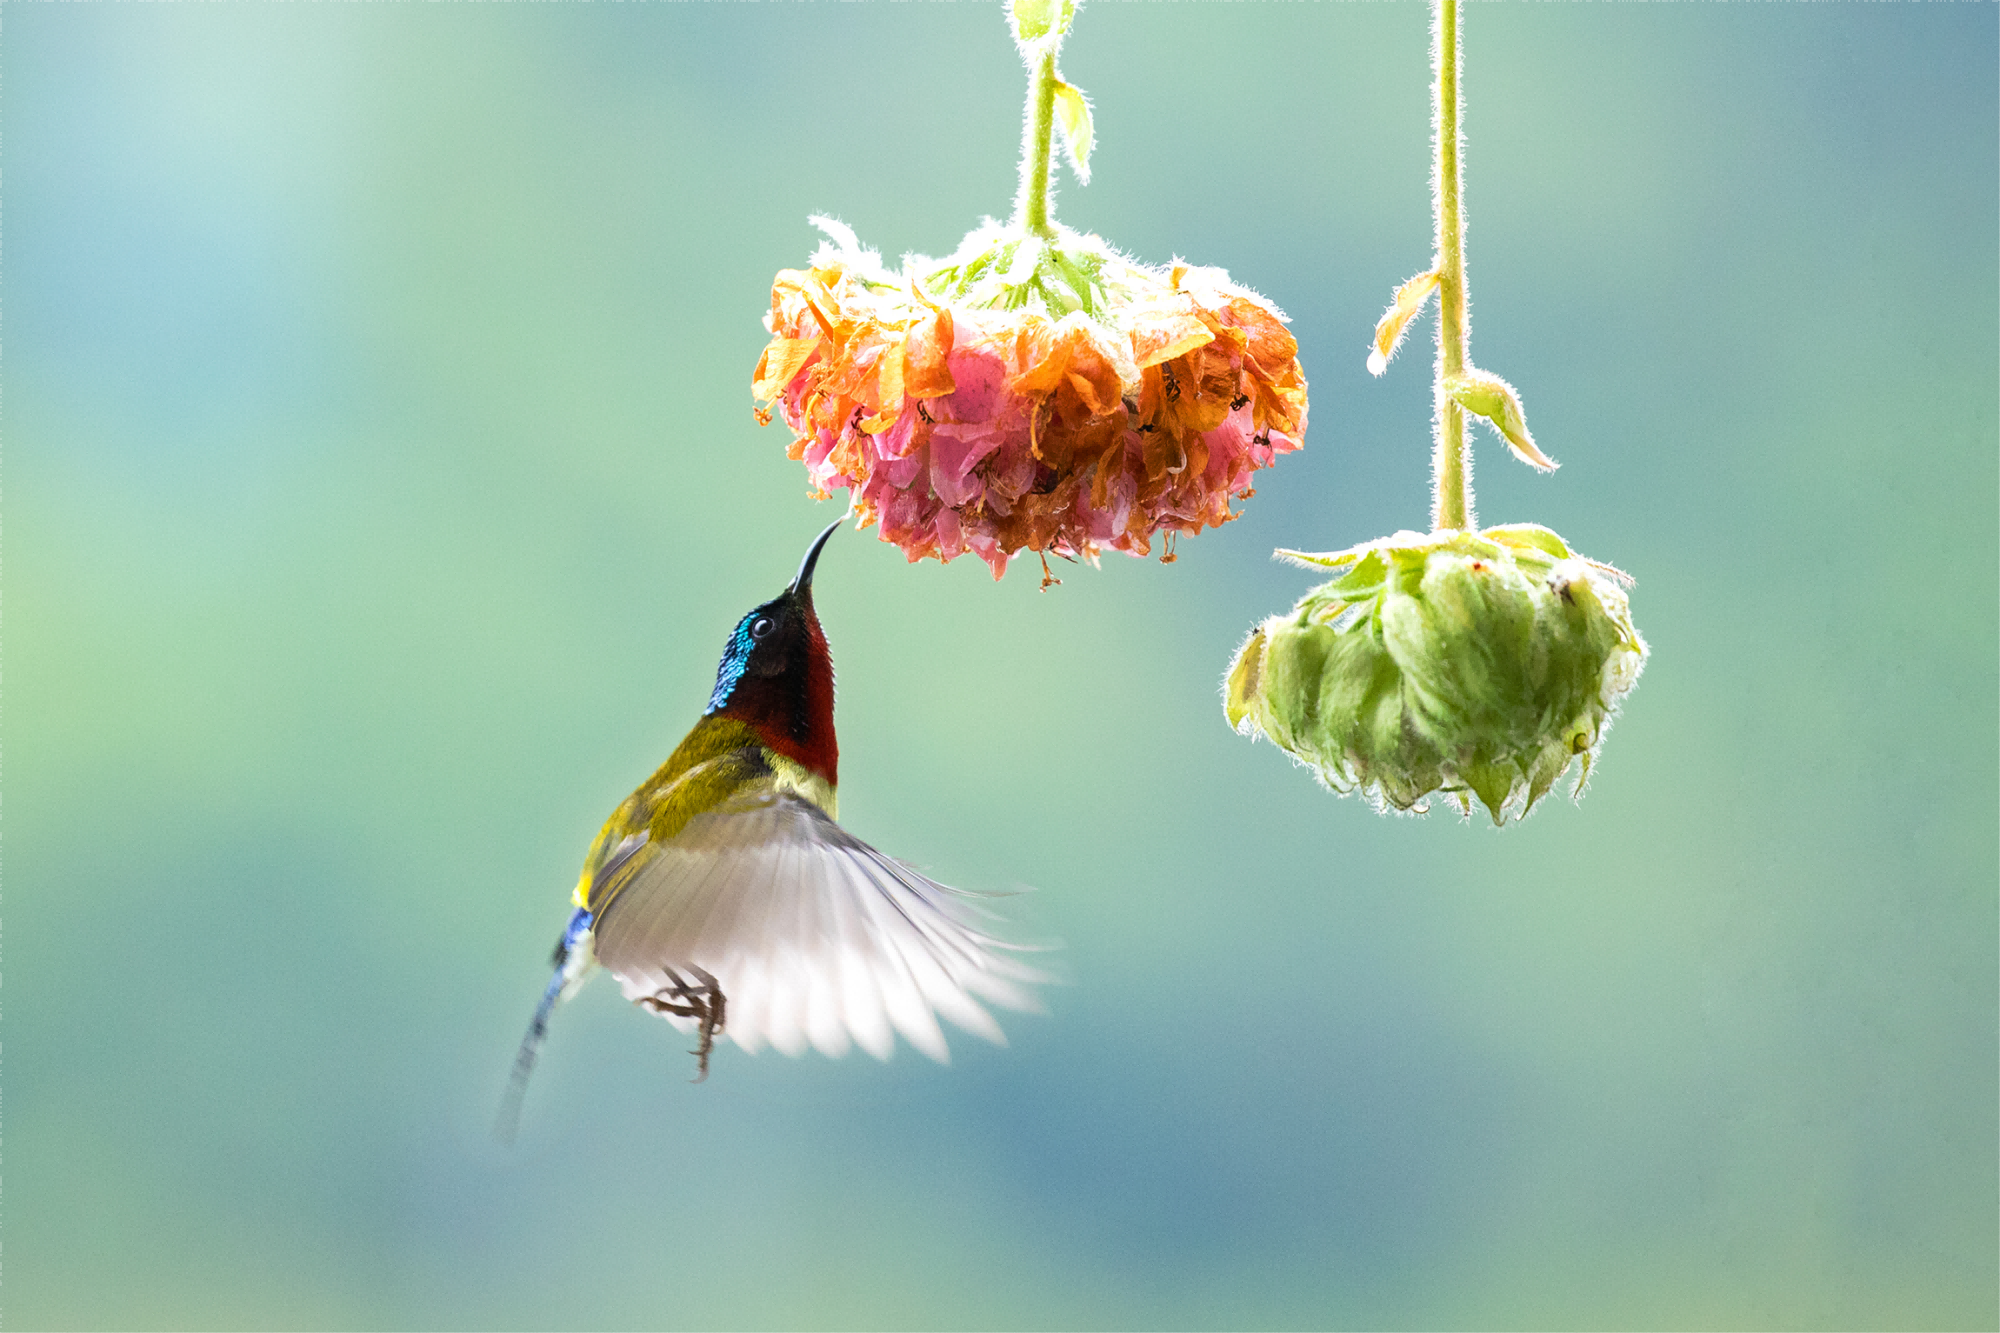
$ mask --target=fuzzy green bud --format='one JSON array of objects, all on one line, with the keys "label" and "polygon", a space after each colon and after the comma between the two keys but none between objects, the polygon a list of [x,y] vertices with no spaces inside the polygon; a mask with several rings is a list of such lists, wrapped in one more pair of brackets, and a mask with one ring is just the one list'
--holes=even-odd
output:
[{"label": "fuzzy green bud", "polygon": [[1273,617],[1251,633],[1225,682],[1225,714],[1239,733],[1264,735],[1306,765],[1335,792],[1363,791],[1381,806],[1422,813],[1429,793],[1442,791],[1467,814],[1475,797],[1499,824],[1527,813],[1579,757],[1583,763],[1575,793],[1580,794],[1620,701],[1636,681],[1648,650],[1632,624],[1622,573],[1573,555],[1559,536],[1544,527],[1518,525],[1479,532],[1406,533],[1328,556],[1280,552],[1300,563],[1338,570],[1341,576],[1308,594],[1290,614]]},{"label": "fuzzy green bud", "polygon": [[1009,16],[1017,42],[1024,45],[1054,35],[1059,39],[1066,34],[1074,19],[1078,0],[1011,0]]}]

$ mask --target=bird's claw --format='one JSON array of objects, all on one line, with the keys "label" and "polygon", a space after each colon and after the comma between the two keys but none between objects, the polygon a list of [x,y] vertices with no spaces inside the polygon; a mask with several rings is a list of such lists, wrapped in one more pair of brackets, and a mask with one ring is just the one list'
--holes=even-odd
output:
[{"label": "bird's claw", "polygon": [[652,996],[642,998],[639,1003],[653,1012],[693,1018],[698,1021],[699,1045],[692,1053],[698,1060],[698,1074],[691,1082],[700,1083],[706,1080],[715,1037],[724,1031],[726,1020],[726,998],[715,977],[704,969],[690,966],[690,970],[697,980],[692,985],[669,967],[668,974],[673,984]]}]

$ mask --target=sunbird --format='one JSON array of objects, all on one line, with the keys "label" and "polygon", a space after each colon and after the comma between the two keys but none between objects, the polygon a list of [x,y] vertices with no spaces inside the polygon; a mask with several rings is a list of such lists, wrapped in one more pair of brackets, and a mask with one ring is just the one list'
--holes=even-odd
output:
[{"label": "sunbird", "polygon": [[724,1035],[750,1053],[767,1044],[791,1056],[811,1046],[837,1058],[855,1044],[886,1061],[897,1033],[940,1063],[950,1058],[936,1015],[1003,1045],[1004,1034],[979,999],[1019,1011],[1039,1008],[1029,986],[1048,979],[984,926],[974,895],[943,886],[849,834],[836,821],[837,760],[833,663],[812,599],[813,570],[838,521],[818,535],[786,590],[745,614],[728,637],[705,712],[663,765],[615,810],[589,849],[574,894],[574,910],[554,952],[554,969],[517,1056],[500,1130],[509,1136],[552,1011],[601,966],[618,978],[626,998],[698,1037],[696,1082],[706,1077],[714,1040]]}]

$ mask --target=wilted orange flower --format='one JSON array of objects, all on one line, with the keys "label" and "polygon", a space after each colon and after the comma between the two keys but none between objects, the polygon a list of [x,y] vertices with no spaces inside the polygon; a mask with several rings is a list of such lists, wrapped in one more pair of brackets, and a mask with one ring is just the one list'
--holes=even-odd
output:
[{"label": "wilted orange flower", "polygon": [[760,404],[776,403],[817,491],[850,488],[860,515],[914,559],[975,553],[999,576],[1020,550],[1092,559],[1104,547],[1144,556],[1155,533],[1195,533],[1235,518],[1230,500],[1251,494],[1251,473],[1301,445],[1307,414],[1306,384],[1281,312],[1219,271],[1177,263],[1166,269],[1143,268],[1115,254],[1099,239],[1057,228],[1053,239],[989,225],[945,261],[910,260],[903,274],[891,273],[842,226],[815,218],[829,236],[807,270],[778,273],[767,323],[773,336],[758,365],[752,391]]}]

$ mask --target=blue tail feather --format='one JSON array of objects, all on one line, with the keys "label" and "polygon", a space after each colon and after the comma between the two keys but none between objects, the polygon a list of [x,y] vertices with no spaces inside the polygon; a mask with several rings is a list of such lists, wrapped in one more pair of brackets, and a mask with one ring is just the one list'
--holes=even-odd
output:
[{"label": "blue tail feather", "polygon": [[547,1033],[550,1015],[568,990],[582,975],[585,967],[573,965],[578,945],[591,930],[593,918],[589,909],[577,908],[573,914],[554,952],[554,972],[540,1000],[518,1051],[494,1131],[503,1142],[511,1143],[515,1137],[526,1086]]}]

